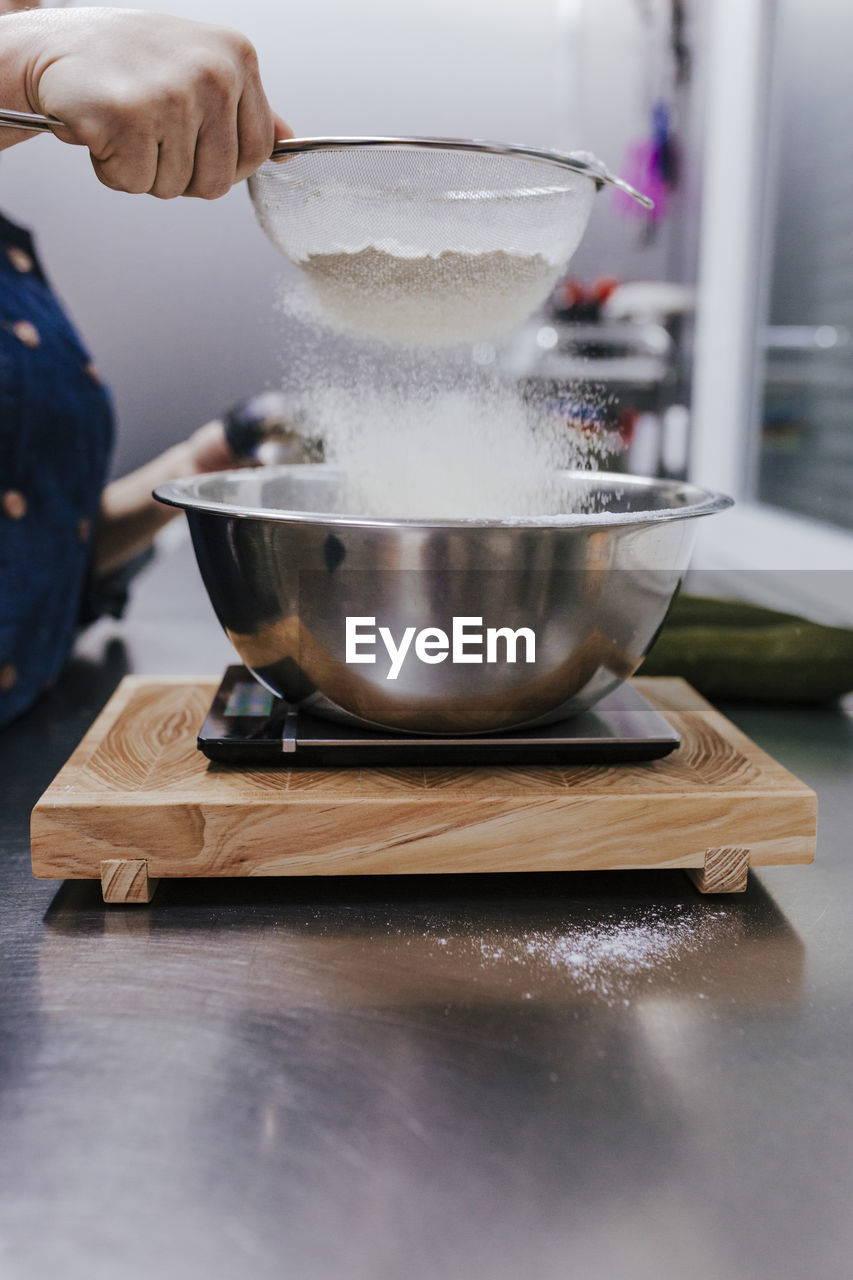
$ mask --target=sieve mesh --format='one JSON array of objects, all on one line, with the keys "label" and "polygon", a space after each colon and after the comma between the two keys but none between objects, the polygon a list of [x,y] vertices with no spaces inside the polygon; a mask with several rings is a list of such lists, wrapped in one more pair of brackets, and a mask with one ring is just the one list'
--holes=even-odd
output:
[{"label": "sieve mesh", "polygon": [[327,316],[350,327],[395,340],[438,343],[474,341],[502,333],[525,319],[546,298],[584,234],[597,184],[594,177],[530,156],[416,145],[375,145],[296,151],[283,161],[267,161],[249,181],[259,223],[278,250],[304,270]]},{"label": "sieve mesh", "polygon": [[249,181],[260,223],[278,249],[297,264],[313,254],[354,253],[372,245],[404,257],[437,256],[446,250],[476,254],[499,250],[518,255],[540,254],[555,265],[562,265],[573,252],[584,232],[596,186],[588,176],[531,158],[464,151],[378,145],[296,153],[284,161],[267,161]]}]

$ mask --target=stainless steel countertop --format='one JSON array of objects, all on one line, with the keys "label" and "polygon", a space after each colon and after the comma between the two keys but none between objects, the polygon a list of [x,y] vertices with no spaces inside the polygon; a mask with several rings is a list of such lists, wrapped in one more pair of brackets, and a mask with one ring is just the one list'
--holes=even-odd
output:
[{"label": "stainless steel countertop", "polygon": [[723,710],[820,794],[820,837],[815,866],[754,872],[746,896],[702,900],[679,872],[550,876],[164,883],[150,908],[105,908],[97,884],[36,882],[30,876],[27,813],[126,670],[217,673],[230,658],[183,545],[141,582],[128,620],[91,630],[61,685],[0,739],[3,802],[0,811],[0,1275],[6,1280],[244,1279],[561,1278],[730,1280],[849,1275],[853,1250],[853,1016],[853,719],[842,710]]}]

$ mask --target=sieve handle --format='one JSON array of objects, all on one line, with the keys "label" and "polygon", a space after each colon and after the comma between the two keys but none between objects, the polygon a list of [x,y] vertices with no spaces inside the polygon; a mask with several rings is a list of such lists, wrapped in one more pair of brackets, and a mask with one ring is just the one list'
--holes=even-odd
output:
[{"label": "sieve handle", "polygon": [[[475,151],[496,154],[523,156],[550,162],[584,175],[594,181],[599,190],[603,184],[613,185],[648,209],[653,208],[653,201],[622,179],[611,173],[603,163],[592,158],[518,145],[466,139],[399,137],[322,137],[282,140],[275,143],[271,159],[278,160],[303,151],[330,149],[344,149],[362,146],[383,146],[418,147],[446,150]],[[42,132],[51,132],[57,126],[64,127],[61,121],[54,118],[32,113],[0,109],[0,126]]]},{"label": "sieve handle", "polygon": [[56,119],[37,114],[22,112],[6,109],[0,109],[0,126],[42,132],[51,132],[55,126],[62,127],[62,122]]}]

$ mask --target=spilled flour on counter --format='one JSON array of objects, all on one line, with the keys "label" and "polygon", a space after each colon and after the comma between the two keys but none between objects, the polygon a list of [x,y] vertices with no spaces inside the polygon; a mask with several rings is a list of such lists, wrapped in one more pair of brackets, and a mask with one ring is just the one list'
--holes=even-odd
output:
[{"label": "spilled flour on counter", "polygon": [[493,982],[503,969],[515,988],[520,976],[531,989],[523,994],[528,998],[544,986],[551,987],[555,980],[576,991],[595,996],[607,1003],[629,1003],[628,996],[652,981],[674,980],[677,966],[687,958],[701,955],[711,943],[718,942],[729,923],[729,914],[721,910],[692,909],[679,906],[674,909],[648,908],[622,919],[614,918],[523,932],[515,936],[448,937],[446,932],[435,939],[443,954],[458,948],[461,954],[473,948],[481,967]]},{"label": "spilled flour on counter", "polygon": [[361,334],[368,333],[385,341],[413,345],[444,346],[499,337],[524,321],[548,297],[562,269],[540,254],[519,255],[501,250],[475,253],[447,250],[438,254],[405,255],[391,252],[374,245],[355,252],[313,253],[299,263],[329,321]]}]

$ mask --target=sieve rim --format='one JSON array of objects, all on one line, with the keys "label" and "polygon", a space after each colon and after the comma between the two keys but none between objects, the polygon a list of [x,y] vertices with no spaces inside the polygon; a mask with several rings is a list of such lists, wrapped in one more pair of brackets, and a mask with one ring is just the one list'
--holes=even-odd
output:
[{"label": "sieve rim", "polygon": [[497,142],[488,140],[414,136],[381,137],[377,136],[362,136],[344,137],[322,136],[277,140],[269,159],[274,161],[305,152],[327,150],[346,150],[354,148],[379,147],[421,148],[436,150],[465,151],[533,159],[573,171],[591,179],[599,190],[606,184],[614,187],[635,200],[648,210],[654,208],[654,202],[623,179],[612,173],[605,164],[590,153],[565,153],[550,149],[536,148],[521,144]]},{"label": "sieve rim", "polygon": [[[523,144],[504,143],[485,140],[410,136],[392,137],[320,137],[277,140],[268,161],[276,161],[291,155],[314,150],[341,150],[360,147],[421,147],[429,149],[469,151],[534,159],[574,171],[590,178],[599,190],[604,183],[612,186],[635,200],[648,210],[654,208],[653,200],[613,173],[591,153],[578,154],[531,147]],[[0,108],[0,126],[44,132],[65,126],[55,117]]]}]

